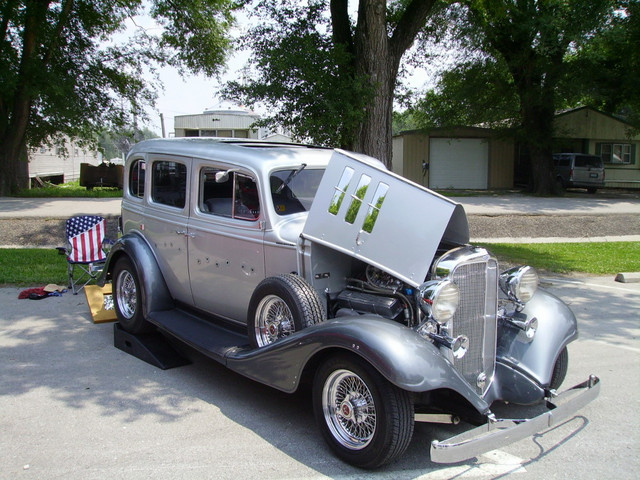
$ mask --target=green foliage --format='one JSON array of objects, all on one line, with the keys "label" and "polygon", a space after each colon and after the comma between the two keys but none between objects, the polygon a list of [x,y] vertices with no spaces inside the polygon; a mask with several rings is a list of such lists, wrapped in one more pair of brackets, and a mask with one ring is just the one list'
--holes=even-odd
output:
[{"label": "green foliage", "polygon": [[451,9],[453,36],[469,53],[471,59],[461,62],[453,69],[442,76],[436,89],[429,91],[416,110],[416,114],[425,126],[478,125],[515,127],[515,132],[531,159],[531,176],[533,191],[538,194],[552,194],[556,188],[551,157],[553,146],[553,118],[559,108],[566,107],[575,94],[573,90],[577,84],[568,80],[572,72],[568,61],[578,45],[588,44],[601,27],[613,17],[617,0],[540,0],[517,2],[502,0],[464,0],[459,3],[465,7]]},{"label": "green foliage", "polygon": [[[233,5],[230,0],[157,0],[150,2],[139,0],[95,0],[75,1],[7,0],[0,7],[0,175],[0,194],[16,186],[20,151],[27,146],[32,148],[61,141],[64,134],[95,145],[97,134],[105,129],[114,129],[146,120],[145,108],[155,102],[158,82],[146,83],[144,73],[156,73],[158,67],[169,65],[207,74],[220,73],[229,50],[228,30],[232,21],[231,12]],[[163,28],[144,30],[139,27],[132,39],[115,41],[126,28],[127,20],[144,12],[146,6],[150,6],[150,14]]]},{"label": "green foliage", "polygon": [[606,113],[616,115],[624,119],[633,126],[636,134],[640,131],[640,90],[638,86],[637,72],[640,72],[640,3],[636,0],[621,0],[617,11],[588,41],[578,45],[574,53],[568,57],[570,73],[566,80],[565,90],[573,93],[572,102],[591,105]]},{"label": "green foliage", "polygon": [[103,154],[104,158],[110,160],[114,158],[123,158],[134,144],[140,141],[149,139],[158,138],[158,135],[153,132],[146,127],[141,129],[133,127],[128,128],[123,128],[116,130],[103,131],[99,137],[99,147]]},{"label": "green foliage", "polygon": [[344,198],[346,194],[343,190],[339,195],[334,196],[334,198],[329,208],[329,213],[334,214],[332,215],[337,215],[344,199]]},{"label": "green foliage", "polygon": [[231,81],[222,92],[224,96],[250,106],[265,102],[269,107],[268,115],[257,124],[269,127],[281,126],[291,132],[295,138],[322,145],[347,147],[353,143],[356,130],[362,120],[364,108],[371,97],[363,78],[359,78],[353,69],[350,55],[342,44],[335,45],[330,34],[330,20],[325,11],[326,2],[321,0],[302,2],[284,0],[280,2],[261,1],[256,4],[252,12],[262,22],[249,30],[241,45],[253,48],[253,56],[246,73],[252,80]]},{"label": "green foliage", "polygon": [[368,187],[368,183],[358,188],[355,195],[355,198],[353,198],[345,216],[345,221],[350,224],[353,224],[362,205],[362,200],[366,194]]},{"label": "green foliage", "polygon": [[359,3],[357,12],[349,10],[349,0],[308,0],[301,2],[294,0],[255,0],[247,3],[253,16],[261,22],[247,33],[243,45],[252,47],[254,55],[243,79],[228,85],[222,92],[227,97],[247,105],[266,104],[270,115],[261,124],[282,126],[301,139],[324,145],[339,146],[374,156],[391,166],[391,131],[393,100],[403,56],[419,36],[436,2],[432,0],[395,0]]},{"label": "green foliage", "polygon": [[368,233],[372,233],[374,227],[376,222],[379,215],[380,209],[384,201],[386,195],[384,195],[379,197],[374,208],[370,208],[364,221],[362,229]]},{"label": "green foliage", "polygon": [[413,115],[417,123],[425,127],[445,127],[481,125],[498,129],[514,127],[513,122],[518,122],[519,116],[520,104],[512,78],[503,62],[492,58],[481,58],[474,61],[462,63],[443,73],[438,82],[436,88],[428,91],[422,99],[417,102],[413,110]]},{"label": "green foliage", "polygon": [[392,129],[394,135],[404,132],[418,129],[423,127],[425,125],[417,115],[423,113],[414,108],[409,108],[402,112],[393,111],[393,118]]}]

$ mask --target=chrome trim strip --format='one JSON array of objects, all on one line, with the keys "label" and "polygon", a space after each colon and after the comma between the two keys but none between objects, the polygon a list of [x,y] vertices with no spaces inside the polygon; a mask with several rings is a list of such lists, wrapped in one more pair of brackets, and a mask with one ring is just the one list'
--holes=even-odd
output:
[{"label": "chrome trim strip", "polygon": [[522,420],[502,419],[493,419],[489,415],[489,422],[483,425],[443,441],[433,440],[431,447],[431,461],[437,463],[453,463],[462,461],[515,442],[552,427],[571,417],[579,410],[597,397],[600,390],[600,382],[598,377],[591,375],[587,381],[577,385],[554,397],[552,401],[548,399],[547,404],[550,410],[534,418]]}]

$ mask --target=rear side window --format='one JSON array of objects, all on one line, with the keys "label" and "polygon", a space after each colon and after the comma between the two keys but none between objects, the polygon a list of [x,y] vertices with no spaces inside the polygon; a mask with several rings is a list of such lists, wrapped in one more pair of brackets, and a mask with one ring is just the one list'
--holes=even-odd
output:
[{"label": "rear side window", "polygon": [[574,166],[577,167],[603,168],[603,163],[601,158],[596,156],[576,156],[575,159]]},{"label": "rear side window", "polygon": [[146,164],[144,160],[138,159],[133,162],[130,169],[129,176],[129,191],[131,195],[137,197],[142,198],[144,195],[144,185],[146,168]]},{"label": "rear side window", "polygon": [[172,161],[157,161],[153,163],[152,191],[151,192],[153,201],[157,203],[179,208],[184,208],[186,196],[186,165]]}]

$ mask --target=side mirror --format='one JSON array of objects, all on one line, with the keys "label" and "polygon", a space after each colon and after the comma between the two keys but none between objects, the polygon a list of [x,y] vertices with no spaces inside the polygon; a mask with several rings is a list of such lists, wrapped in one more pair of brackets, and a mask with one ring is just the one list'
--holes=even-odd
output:
[{"label": "side mirror", "polygon": [[215,177],[216,184],[217,183],[223,183],[227,181],[229,177],[230,173],[238,171],[237,169],[231,169],[229,170],[216,172]]}]

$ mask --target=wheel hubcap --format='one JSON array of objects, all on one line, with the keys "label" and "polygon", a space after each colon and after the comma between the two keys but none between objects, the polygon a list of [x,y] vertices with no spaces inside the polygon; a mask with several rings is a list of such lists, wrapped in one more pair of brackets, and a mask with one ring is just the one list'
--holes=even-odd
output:
[{"label": "wheel hubcap", "polygon": [[295,326],[291,312],[286,303],[279,297],[275,295],[271,295],[264,298],[260,303],[256,312],[256,338],[259,346],[264,346],[272,343],[280,338],[290,335],[295,332]]},{"label": "wheel hubcap", "polygon": [[348,370],[341,369],[331,373],[325,381],[322,397],[324,418],[333,436],[342,446],[354,450],[359,450],[366,447],[371,441],[376,429],[376,410],[372,395],[365,382],[356,374]]},{"label": "wheel hubcap", "polygon": [[117,284],[116,298],[118,306],[120,311],[125,318],[130,319],[135,315],[137,307],[137,293],[135,281],[132,274],[128,270],[124,270],[119,273],[116,284]]}]

